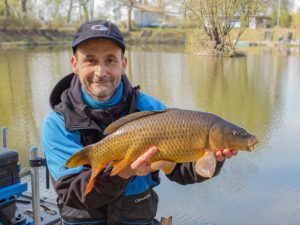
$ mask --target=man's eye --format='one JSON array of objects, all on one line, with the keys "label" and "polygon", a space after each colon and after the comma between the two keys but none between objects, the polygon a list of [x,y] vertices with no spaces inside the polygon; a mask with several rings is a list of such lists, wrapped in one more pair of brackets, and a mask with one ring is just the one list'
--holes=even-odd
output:
[{"label": "man's eye", "polygon": [[108,58],[107,61],[107,63],[113,63],[117,61],[113,58]]},{"label": "man's eye", "polygon": [[97,63],[97,60],[93,59],[91,59],[87,61],[90,63],[95,64]]}]

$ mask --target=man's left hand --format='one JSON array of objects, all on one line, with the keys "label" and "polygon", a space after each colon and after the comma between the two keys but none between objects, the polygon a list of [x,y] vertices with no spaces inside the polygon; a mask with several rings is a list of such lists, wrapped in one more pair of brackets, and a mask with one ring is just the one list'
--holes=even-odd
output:
[{"label": "man's left hand", "polygon": [[222,149],[224,150],[220,150],[215,153],[217,161],[221,162],[224,161],[225,157],[227,159],[229,159],[233,156],[236,156],[238,152],[237,150],[227,149]]}]

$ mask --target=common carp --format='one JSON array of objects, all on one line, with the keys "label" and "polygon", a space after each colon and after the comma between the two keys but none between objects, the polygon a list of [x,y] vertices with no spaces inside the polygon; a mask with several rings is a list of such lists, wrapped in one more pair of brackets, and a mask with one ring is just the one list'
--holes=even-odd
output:
[{"label": "common carp", "polygon": [[94,185],[96,176],[105,168],[107,164],[112,163],[113,168],[110,175],[116,175],[134,161],[152,146],[157,146],[160,150],[150,159],[153,164],[163,161],[174,162],[163,171],[167,174],[171,173],[177,163],[192,162],[196,160],[195,169],[198,174],[205,177],[212,177],[215,171],[216,163],[215,152],[224,149],[232,149],[250,151],[258,141],[256,137],[249,133],[244,129],[213,114],[204,112],[178,109],[167,109],[160,111],[144,111],[131,114],[120,119],[110,124],[103,133],[107,136],[97,143],[87,146],[72,156],[66,164],[67,167],[72,168],[85,164],[90,164],[92,167],[92,174],[86,189],[86,193],[90,192]]}]

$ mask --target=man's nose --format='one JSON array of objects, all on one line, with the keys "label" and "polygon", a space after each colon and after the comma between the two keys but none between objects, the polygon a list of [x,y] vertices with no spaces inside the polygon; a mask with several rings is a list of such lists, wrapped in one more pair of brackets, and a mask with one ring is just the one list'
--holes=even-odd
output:
[{"label": "man's nose", "polygon": [[100,76],[105,75],[105,71],[106,71],[104,66],[100,64],[96,64],[98,65],[95,65],[94,70],[96,76]]}]

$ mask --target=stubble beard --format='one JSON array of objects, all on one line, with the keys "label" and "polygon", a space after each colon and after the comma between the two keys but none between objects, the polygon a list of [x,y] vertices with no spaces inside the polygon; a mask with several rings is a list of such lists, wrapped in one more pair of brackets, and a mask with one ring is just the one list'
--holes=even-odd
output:
[{"label": "stubble beard", "polygon": [[88,85],[89,86],[90,94],[97,100],[102,101],[106,101],[110,99],[115,93],[117,88],[120,81],[115,85],[116,81],[115,78],[114,78],[110,76],[105,76],[105,77],[95,80],[90,81]]}]

